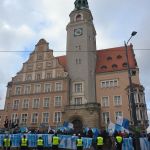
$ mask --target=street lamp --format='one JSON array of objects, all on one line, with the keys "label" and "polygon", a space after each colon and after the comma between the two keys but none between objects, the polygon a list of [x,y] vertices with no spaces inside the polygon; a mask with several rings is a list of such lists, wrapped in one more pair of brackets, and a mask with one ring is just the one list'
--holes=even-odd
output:
[{"label": "street lamp", "polygon": [[137,126],[137,120],[136,111],[136,107],[134,97],[134,92],[131,76],[132,76],[130,67],[129,63],[128,52],[128,44],[132,37],[136,35],[138,33],[135,31],[134,30],[131,34],[131,35],[127,42],[124,41],[126,56],[127,66],[128,72],[129,86],[129,98],[131,106],[131,111],[133,123],[134,126]]}]

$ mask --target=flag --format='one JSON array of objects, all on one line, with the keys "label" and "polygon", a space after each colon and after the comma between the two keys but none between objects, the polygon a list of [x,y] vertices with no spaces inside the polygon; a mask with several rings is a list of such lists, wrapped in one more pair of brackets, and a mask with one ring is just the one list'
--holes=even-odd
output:
[{"label": "flag", "polygon": [[49,133],[51,129],[50,124],[48,128],[48,133]]},{"label": "flag", "polygon": [[115,129],[115,124],[110,121],[110,122],[108,126],[108,131],[109,135],[112,135],[114,133]]},{"label": "flag", "polygon": [[73,129],[73,124],[69,122],[65,121],[64,122],[63,127],[70,128],[68,129]]},{"label": "flag", "polygon": [[125,129],[129,129],[129,120],[125,118],[124,117],[122,125]]},{"label": "flag", "polygon": [[68,128],[73,129],[73,124],[69,122],[68,124]]},{"label": "flag", "polygon": [[122,126],[123,121],[123,117],[121,116],[117,116],[116,124]]}]

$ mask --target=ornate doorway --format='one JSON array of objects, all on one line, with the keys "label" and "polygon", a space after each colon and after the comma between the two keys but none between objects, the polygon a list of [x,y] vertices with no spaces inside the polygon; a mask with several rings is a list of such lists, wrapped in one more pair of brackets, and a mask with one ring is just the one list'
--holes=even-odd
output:
[{"label": "ornate doorway", "polygon": [[78,119],[75,119],[71,122],[73,123],[74,131],[77,133],[82,131],[83,129],[83,125],[82,121]]}]

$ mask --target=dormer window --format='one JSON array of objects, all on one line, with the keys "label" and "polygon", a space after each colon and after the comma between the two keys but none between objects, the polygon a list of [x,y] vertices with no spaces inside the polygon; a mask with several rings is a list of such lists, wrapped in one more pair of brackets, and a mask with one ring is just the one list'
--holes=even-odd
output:
[{"label": "dormer window", "polygon": [[101,65],[101,69],[107,69],[107,66],[103,65],[102,67]]},{"label": "dormer window", "polygon": [[112,60],[112,57],[108,56],[107,59],[108,60]]},{"label": "dormer window", "polygon": [[123,56],[119,55],[118,54],[117,59],[121,59],[122,57]]},{"label": "dormer window", "polygon": [[112,67],[114,69],[118,67],[116,64],[113,64]]},{"label": "dormer window", "polygon": [[127,67],[127,63],[125,61],[122,65],[123,67]]}]

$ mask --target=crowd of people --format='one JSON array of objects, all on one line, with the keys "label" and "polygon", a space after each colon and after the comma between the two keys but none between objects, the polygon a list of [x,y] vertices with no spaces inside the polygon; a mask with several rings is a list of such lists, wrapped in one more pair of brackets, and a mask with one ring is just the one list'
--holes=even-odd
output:
[{"label": "crowd of people", "polygon": [[[79,131],[69,130],[63,130],[57,129],[57,131],[52,129],[48,131],[48,134],[53,134],[52,139],[52,150],[57,150],[59,149],[60,139],[58,135],[60,134],[67,135],[77,136],[76,144],[77,150],[83,150],[83,141],[82,137],[85,137],[92,138],[92,146],[94,150],[105,150],[106,148],[109,149],[113,150],[114,149],[118,150],[122,150],[123,137],[124,138],[132,138],[134,149],[136,150],[136,143],[134,143],[136,138],[135,137],[132,133],[129,134],[125,132],[119,132],[115,131],[113,135],[110,136],[108,132],[105,130],[104,130],[100,132],[92,132],[94,131],[90,128],[87,130],[84,129]],[[11,140],[7,134],[3,140],[3,146],[4,150],[10,150],[12,143],[11,144]],[[27,150],[28,148],[28,140],[24,134],[20,141],[20,149],[23,150]],[[44,141],[41,136],[37,139],[37,150],[43,150],[44,148]],[[33,130],[27,132],[29,133],[38,134],[43,132],[38,129],[37,130]],[[140,136],[145,137],[147,137],[149,142],[150,142],[150,133],[148,134],[147,134],[143,132]]]}]

